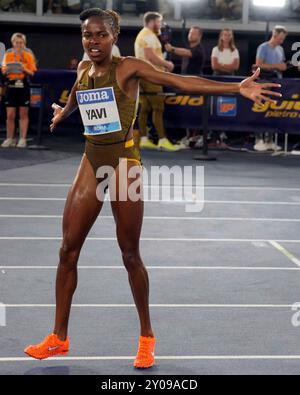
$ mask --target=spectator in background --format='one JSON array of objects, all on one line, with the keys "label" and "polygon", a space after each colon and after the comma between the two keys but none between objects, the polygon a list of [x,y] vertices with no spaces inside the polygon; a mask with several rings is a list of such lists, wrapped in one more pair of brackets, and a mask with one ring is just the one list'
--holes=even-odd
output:
[{"label": "spectator in background", "polygon": [[[211,56],[211,66],[213,71],[213,75],[220,75],[227,76],[234,75],[240,66],[240,57],[238,49],[236,48],[234,36],[232,29],[226,28],[221,31],[219,35],[218,45],[213,48]],[[227,137],[226,132],[217,133],[217,141],[223,144]]]},{"label": "spectator in background", "polygon": [[205,61],[205,55],[203,46],[201,42],[202,41],[203,33],[202,29],[194,25],[189,32],[188,38],[189,48],[181,48],[175,47],[170,44],[165,44],[165,49],[169,52],[173,54],[183,58],[182,63],[182,74],[193,75],[199,76],[203,74],[203,70]]},{"label": "spectator in background", "polygon": [[[146,96],[141,96],[141,107],[139,115],[139,126],[141,135],[140,146],[142,148],[151,148],[169,151],[177,151],[179,146],[172,144],[166,137],[163,119],[164,109],[164,97],[157,94],[164,92],[162,86],[156,85],[142,80],[140,83],[140,87],[142,92],[150,93],[152,95]],[[173,71],[174,67],[173,63],[164,59],[162,49],[162,45],[158,37],[161,31],[162,15],[156,12],[149,12],[144,15],[144,27],[139,33],[135,42],[135,55],[137,58],[146,60],[156,67],[161,70]],[[156,145],[147,137],[147,127],[148,117],[152,110],[152,118],[154,126],[159,137],[158,145]]]},{"label": "spectator in background", "polygon": [[239,52],[235,45],[234,34],[231,29],[225,29],[220,32],[218,44],[217,46],[213,48],[211,56],[211,62],[212,68],[214,75],[234,75],[240,66],[240,59]]},{"label": "spectator in background", "polygon": [[[276,26],[273,30],[272,36],[270,40],[261,44],[257,49],[256,62],[254,68],[260,67],[262,71],[261,74],[261,78],[267,79],[282,78],[282,73],[287,70],[287,65],[284,50],[282,46],[286,38],[288,33],[285,27],[281,26]],[[277,151],[281,149],[281,147],[277,146],[273,140],[273,134],[270,134],[258,134],[256,137],[256,141],[254,147],[255,151],[266,151],[270,150]]]},{"label": "spectator in background", "polygon": [[221,12],[222,19],[240,19],[242,14],[242,0],[216,0],[216,5],[217,9]]},{"label": "spectator in background", "polygon": [[29,12],[34,13],[36,10],[36,0],[1,0],[0,3],[0,7],[2,11],[11,12]]},{"label": "spectator in background", "polygon": [[123,14],[124,12],[123,7],[124,9],[124,4],[129,3],[134,3],[135,7],[135,15],[138,16],[143,15],[147,9],[151,9],[147,3],[147,0],[123,1],[125,0],[114,0],[113,5],[114,5],[113,8],[117,10],[120,14]]},{"label": "spectator in background", "polygon": [[30,90],[28,77],[33,75],[37,70],[35,58],[31,50],[26,47],[26,38],[24,34],[20,33],[14,33],[11,39],[13,47],[5,52],[5,53],[2,65],[2,72],[6,80],[6,91],[4,101],[6,107],[7,117],[7,139],[2,143],[2,147],[5,148],[16,146],[16,142],[14,138],[15,130],[16,109],[19,108],[20,138],[17,145],[18,148],[26,148],[26,140],[29,124],[28,111],[30,103]]},{"label": "spectator in background", "polygon": [[79,62],[79,60],[75,57],[73,58],[70,59],[70,60],[68,69],[71,70],[77,70]]},{"label": "spectator in background", "polygon": [[287,65],[284,50],[282,46],[286,38],[288,33],[285,27],[281,26],[276,26],[273,31],[271,39],[268,41],[263,43],[258,47],[256,57],[256,62],[255,66],[260,67],[262,71],[260,76],[263,78],[282,78],[282,73],[287,70]]},{"label": "spectator in background", "polygon": [[[205,62],[205,52],[202,44],[203,32],[201,28],[197,26],[193,26],[189,31],[188,38],[189,48],[181,48],[175,47],[170,44],[166,44],[165,48],[168,52],[183,58],[182,59],[182,74],[189,75],[201,76],[203,74],[203,70]],[[204,140],[198,137],[200,131],[193,129],[187,129],[187,135],[181,141],[181,148],[186,148],[191,144],[195,144],[196,149],[199,145],[197,143],[199,139],[200,146]]]},{"label": "spectator in background", "polygon": [[48,0],[47,5],[47,7],[45,11],[48,14],[53,14],[51,13],[58,14],[59,14],[63,12],[62,7],[62,0]]}]

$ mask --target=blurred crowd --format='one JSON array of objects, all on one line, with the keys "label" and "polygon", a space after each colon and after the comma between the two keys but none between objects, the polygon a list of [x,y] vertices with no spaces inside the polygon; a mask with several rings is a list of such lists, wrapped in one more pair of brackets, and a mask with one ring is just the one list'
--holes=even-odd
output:
[{"label": "blurred crowd", "polygon": [[[241,19],[242,11],[242,0],[207,0],[193,6],[199,10],[195,14],[193,10],[191,15],[189,8],[182,7],[186,16],[195,16],[199,17],[198,13],[204,17],[208,17],[214,19]],[[132,14],[138,16],[143,14],[150,9],[161,13],[165,16],[172,17],[174,14],[174,0],[113,0],[112,5],[114,10],[121,14]],[[107,0],[43,0],[43,11],[47,14],[78,14],[85,9],[93,7],[107,8]],[[36,0],[0,0],[0,10],[8,12],[36,12]]]}]

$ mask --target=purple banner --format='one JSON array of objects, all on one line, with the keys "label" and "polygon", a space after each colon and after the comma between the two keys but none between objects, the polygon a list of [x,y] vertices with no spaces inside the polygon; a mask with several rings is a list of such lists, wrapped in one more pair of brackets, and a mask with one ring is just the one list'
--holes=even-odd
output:
[{"label": "purple banner", "polygon": [[[209,98],[209,127],[214,130],[245,132],[264,132],[293,133],[300,134],[300,79],[284,79],[279,81],[282,85],[281,91],[283,94],[283,98],[277,105],[268,103],[261,107],[240,96],[222,96]],[[203,98],[199,95],[178,94],[175,96],[166,97],[165,123],[167,128],[201,128],[202,120],[202,116]],[[51,104],[55,102],[62,106],[66,103],[68,96],[76,78],[76,73],[73,71],[61,70],[41,70],[36,74],[32,80],[33,83],[41,83],[46,85],[45,94],[45,111],[44,122],[49,123],[52,116]],[[80,123],[80,116],[78,110],[65,122],[69,124]],[[233,81],[238,82],[242,79],[238,77],[233,77],[229,78],[213,78],[215,79],[228,82]]]}]

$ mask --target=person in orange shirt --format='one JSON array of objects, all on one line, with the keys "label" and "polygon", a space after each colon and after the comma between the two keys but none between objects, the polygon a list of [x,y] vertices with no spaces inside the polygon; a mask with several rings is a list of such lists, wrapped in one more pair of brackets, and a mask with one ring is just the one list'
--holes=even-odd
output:
[{"label": "person in orange shirt", "polygon": [[6,107],[7,117],[7,139],[0,145],[4,148],[12,147],[16,146],[16,140],[14,139],[15,131],[15,121],[17,108],[19,108],[19,122],[21,135],[17,147],[20,148],[25,148],[27,144],[26,139],[28,130],[29,120],[28,113],[30,101],[30,90],[28,78],[29,76],[33,76],[37,69],[35,58],[31,50],[26,47],[26,36],[21,33],[13,33],[11,40],[13,47],[5,52],[5,53],[2,65],[2,72],[5,78],[6,91],[4,101]]}]

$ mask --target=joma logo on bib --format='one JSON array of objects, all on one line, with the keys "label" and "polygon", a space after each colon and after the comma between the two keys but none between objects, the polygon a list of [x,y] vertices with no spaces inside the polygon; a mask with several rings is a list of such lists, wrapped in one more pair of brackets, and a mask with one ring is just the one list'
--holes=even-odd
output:
[{"label": "joma logo on bib", "polygon": [[78,92],[77,96],[79,104],[100,103],[98,102],[108,101],[112,99],[107,90],[97,90],[93,91],[83,92]]},{"label": "joma logo on bib", "polygon": [[121,131],[122,130],[117,103],[115,96],[113,87],[109,87],[105,88],[98,88],[90,90],[76,92],[77,100],[85,130],[84,135],[99,135]]}]

